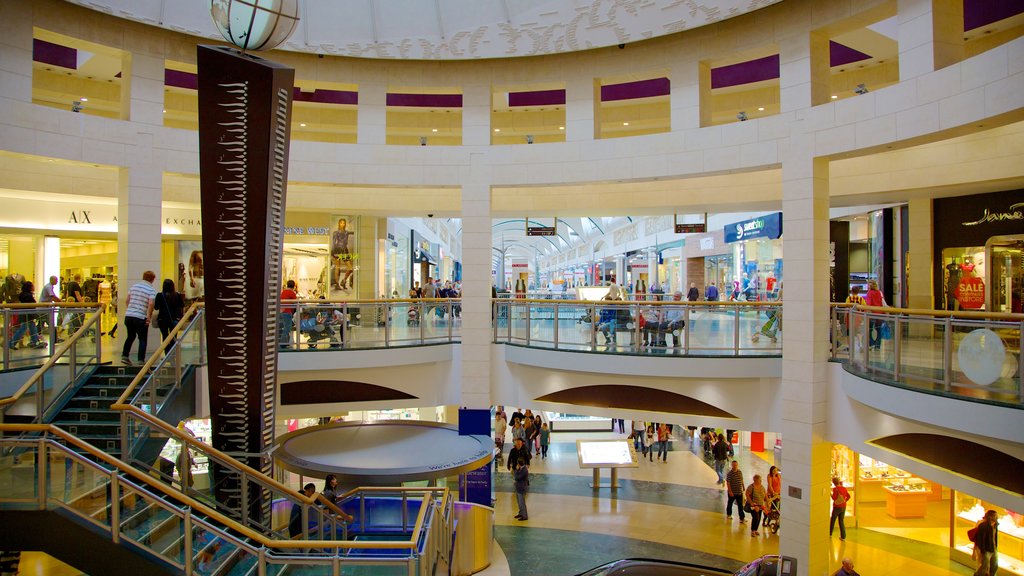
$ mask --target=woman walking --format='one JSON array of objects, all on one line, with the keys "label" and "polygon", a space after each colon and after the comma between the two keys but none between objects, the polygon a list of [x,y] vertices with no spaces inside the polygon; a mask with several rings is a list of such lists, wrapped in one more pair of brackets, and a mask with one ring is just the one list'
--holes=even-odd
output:
[{"label": "woman walking", "polygon": [[[156,295],[154,305],[158,314],[157,321],[163,340],[167,339],[169,334],[181,319],[184,313],[184,299],[182,294],[176,291],[174,281],[170,279],[164,279],[162,286],[162,291]],[[176,340],[172,339],[166,346],[165,351],[173,347]]]},{"label": "woman walking", "polygon": [[762,516],[762,513],[765,509],[767,498],[765,488],[762,484],[762,477],[758,474],[754,474],[752,485],[749,485],[746,491],[746,497],[747,505],[749,505],[752,518],[751,529],[751,535],[752,537],[761,535],[758,530]]}]

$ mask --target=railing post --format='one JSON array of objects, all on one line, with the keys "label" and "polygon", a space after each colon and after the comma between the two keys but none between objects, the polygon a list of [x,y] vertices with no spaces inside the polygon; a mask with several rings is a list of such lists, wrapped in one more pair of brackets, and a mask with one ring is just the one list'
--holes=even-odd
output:
[{"label": "railing post", "polygon": [[554,349],[558,350],[559,342],[559,304],[555,300],[554,307],[553,330],[553,343]]},{"label": "railing post", "polygon": [[[241,516],[241,524],[248,528],[249,498],[249,489],[246,474],[243,470],[240,476],[240,501],[241,507],[240,512]],[[303,505],[303,510],[303,534],[306,534],[308,526],[307,506]]]},{"label": "railing post", "polygon": [[174,347],[175,377],[175,381],[172,390],[177,390],[180,386],[182,375],[182,355],[180,341],[177,341]]},{"label": "railing post", "polygon": [[454,321],[454,310],[453,301],[449,299],[445,305],[447,318],[448,318],[447,326],[448,330],[448,342],[451,343],[452,341]]},{"label": "railing post", "polygon": [[120,411],[120,428],[119,432],[120,440],[120,449],[121,459],[131,464],[131,456],[129,452],[128,430],[129,420],[129,413],[126,409],[125,410]]},{"label": "railing post", "polygon": [[[687,356],[689,355],[690,345],[690,331],[692,328],[690,312],[692,308],[688,305],[685,304],[683,314],[683,324],[680,328],[680,334],[683,339],[683,354]],[[674,342],[674,346],[679,343]]]},{"label": "railing post", "polygon": [[16,329],[7,330],[7,327],[11,326],[11,322],[9,313],[7,309],[0,310],[0,318],[2,318],[4,330],[3,335],[2,344],[2,366],[4,370],[9,369],[10,353],[10,347],[13,343],[10,339]]},{"label": "railing post", "polygon": [[110,475],[110,514],[111,534],[112,542],[116,544],[120,539],[120,493],[118,472],[115,468]]},{"label": "railing post", "polygon": [[596,349],[597,313],[597,306],[591,306],[590,309],[591,333],[591,351],[597,350]]},{"label": "railing post", "polygon": [[498,305],[497,301],[492,299],[491,301],[492,324],[493,338],[493,342],[498,343],[498,329],[500,308]]},{"label": "railing post", "polygon": [[947,392],[951,389],[952,377],[952,316],[946,316],[944,320],[943,357],[943,382],[944,388]]},{"label": "railing post", "polygon": [[[640,319],[642,312],[640,304],[641,301],[636,301],[636,303],[630,306],[635,306],[635,314],[633,315],[634,321],[634,334],[633,334],[631,350],[637,353],[642,343],[642,330],[640,327]],[[646,297],[644,297],[642,301],[646,302]],[[651,347],[653,348],[653,343],[651,343]]]},{"label": "railing post", "polygon": [[531,307],[528,302],[524,304],[526,309],[525,313],[526,325],[526,345],[530,347],[531,337],[531,330],[532,326],[531,321]]},{"label": "railing post", "polygon": [[384,308],[384,328],[385,348],[390,348],[391,332],[391,315],[393,311],[393,307],[391,302],[386,302],[383,304]]},{"label": "railing post", "polygon": [[342,307],[342,319],[340,331],[341,337],[342,349],[349,348],[348,343],[347,325],[348,323],[349,315],[347,307],[347,302],[343,302]]},{"label": "railing post", "polygon": [[861,326],[864,332],[863,345],[862,344],[863,356],[863,370],[868,371],[870,367],[869,360],[870,362],[870,355],[871,321],[870,314],[864,311],[863,316],[863,320]]},{"label": "railing post", "polygon": [[96,320],[93,326],[93,334],[95,342],[94,352],[95,351],[96,364],[100,364],[102,357],[102,316],[99,310],[96,314]]},{"label": "railing post", "polygon": [[901,353],[901,344],[903,329],[902,315],[897,314],[893,316],[894,327],[893,334],[894,343],[893,341],[894,351],[893,379],[898,382],[900,379]]},{"label": "railing post", "polygon": [[416,302],[418,310],[420,341],[421,346],[425,342],[425,338],[424,334],[426,322],[427,320],[424,314],[424,306],[422,300]]},{"label": "railing post", "polygon": [[38,444],[36,456],[37,460],[37,489],[38,510],[46,510],[47,493],[48,481],[47,483],[48,471],[48,457],[46,443],[46,437],[44,436],[38,440]]},{"label": "railing post", "polygon": [[186,506],[183,523],[183,556],[186,576],[193,574],[193,542],[192,533],[193,529],[192,522],[191,508]]},{"label": "railing post", "polygon": [[[733,306],[734,312],[734,355],[739,356],[740,336],[740,306],[738,305]],[[756,328],[756,321],[755,323],[755,330]]]},{"label": "railing post", "polygon": [[838,348],[838,342],[839,336],[837,319],[838,321],[838,311],[836,307],[830,305],[830,333],[831,351],[830,355],[831,359],[836,359]]},{"label": "railing post", "polygon": [[191,470],[189,458],[188,445],[185,440],[179,440],[182,449],[179,452],[179,459],[178,464],[180,489],[183,494],[188,494],[188,479],[191,473]]},{"label": "railing post", "polygon": [[267,572],[266,559],[266,547],[261,547],[258,552],[258,556],[257,571],[258,576],[266,576]]},{"label": "railing post", "polygon": [[1018,338],[1018,398],[1019,402],[1024,403],[1024,321],[1022,321],[1019,327]]}]

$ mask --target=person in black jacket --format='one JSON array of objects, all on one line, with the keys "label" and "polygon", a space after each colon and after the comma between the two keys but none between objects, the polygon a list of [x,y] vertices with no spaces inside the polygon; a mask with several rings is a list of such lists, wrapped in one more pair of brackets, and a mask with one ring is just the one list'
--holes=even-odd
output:
[{"label": "person in black jacket", "polygon": [[[154,302],[154,308],[158,314],[157,323],[163,339],[167,339],[168,335],[182,318],[184,313],[184,299],[181,293],[176,292],[174,281],[168,278],[163,281],[161,292],[156,295]],[[174,344],[173,338],[164,350],[170,349]]]},{"label": "person in black jacket", "polygon": [[691,282],[689,290],[687,296],[687,301],[692,302],[698,301],[700,297],[700,292],[696,286],[695,282]]},{"label": "person in black jacket", "polygon": [[507,467],[509,471],[514,471],[514,466],[521,458],[528,467],[531,460],[530,450],[525,446],[523,438],[519,437],[515,437],[514,445],[509,454]]},{"label": "person in black jacket", "polygon": [[712,448],[715,470],[719,479],[717,485],[725,485],[726,464],[729,457],[730,448],[729,444],[725,441],[725,434],[719,434],[717,441]]},{"label": "person in black jacket", "polygon": [[[295,538],[303,534],[302,519],[302,505],[298,502],[294,502],[290,511],[289,528],[289,537]],[[301,495],[310,498],[317,492],[313,483],[307,483],[303,488]]]},{"label": "person in black jacket", "polygon": [[974,572],[974,576],[995,576],[998,569],[998,516],[996,510],[988,510],[979,525],[976,533],[974,555],[979,564],[978,569]]}]

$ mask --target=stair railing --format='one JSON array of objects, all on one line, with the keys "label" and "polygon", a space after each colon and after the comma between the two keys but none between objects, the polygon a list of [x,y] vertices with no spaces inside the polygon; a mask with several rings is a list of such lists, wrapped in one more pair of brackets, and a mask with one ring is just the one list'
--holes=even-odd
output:
[{"label": "stair railing", "polygon": [[[100,363],[102,353],[101,314],[98,305],[77,304],[73,306],[60,306],[61,314],[74,314],[75,322],[81,320],[81,326],[66,340],[56,344],[53,354],[39,367],[15,393],[5,398],[0,398],[0,422],[16,417],[22,419],[31,418],[31,423],[41,423],[52,408],[63,402],[83,376]],[[58,306],[49,306],[42,309],[50,317],[51,329],[59,316],[54,312]]]},{"label": "stair railing", "polygon": [[[295,504],[314,507],[322,517],[317,519],[321,539],[345,538],[351,517],[319,493],[309,498],[199,440],[186,431],[176,428],[157,417],[165,401],[179,388],[183,371],[187,366],[205,363],[206,353],[204,310],[203,304],[194,304],[151,356],[111,409],[121,412],[121,457],[124,461],[173,485],[186,494],[203,502],[245,526],[265,534],[281,537],[288,525],[274,522],[271,514],[253,514],[249,495],[258,495],[263,502],[286,501]],[[237,486],[241,494],[240,498],[228,499],[218,495],[220,486]],[[192,474],[192,468],[197,464],[206,466],[206,474]],[[172,462],[157,453],[177,455]]]},{"label": "stair railing", "polygon": [[[314,539],[307,526],[322,519],[316,504],[305,502],[298,503],[303,530],[302,539],[272,538],[241,524],[212,507],[77,438],[56,426],[37,424],[0,424],[0,455],[0,482],[9,488],[0,493],[0,509],[61,510],[108,533],[113,543],[131,543],[188,575],[200,573],[224,573],[238,564],[256,574],[277,573],[283,565],[328,565],[335,576],[347,565],[404,567],[407,574],[431,575],[438,558],[450,560],[449,555],[454,506],[449,491],[443,488],[360,488],[344,495],[364,527],[370,517],[362,503],[367,495],[398,495],[402,500],[419,497],[420,508],[408,541],[359,541]],[[134,530],[130,515],[152,508],[171,533],[182,535],[179,543],[155,548],[155,543]],[[372,550],[382,550],[381,556],[374,556]]]}]

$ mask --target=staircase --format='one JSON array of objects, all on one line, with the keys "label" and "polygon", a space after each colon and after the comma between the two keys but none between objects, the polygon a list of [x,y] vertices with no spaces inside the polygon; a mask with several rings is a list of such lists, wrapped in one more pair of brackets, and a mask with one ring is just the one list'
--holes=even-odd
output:
[{"label": "staircase", "polygon": [[120,413],[110,409],[139,372],[137,368],[104,365],[98,367],[95,371],[49,422],[64,429],[116,458],[120,458]]}]

